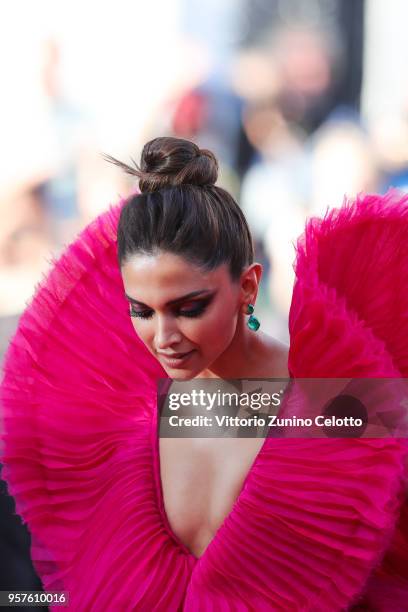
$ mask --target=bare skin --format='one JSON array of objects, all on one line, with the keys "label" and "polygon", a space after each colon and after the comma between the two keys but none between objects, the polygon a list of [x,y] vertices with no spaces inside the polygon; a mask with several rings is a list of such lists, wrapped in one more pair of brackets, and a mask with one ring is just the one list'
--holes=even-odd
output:
[{"label": "bare skin", "polygon": [[[174,534],[182,541],[197,559],[201,556],[230,512],[241,491],[245,479],[264,442],[264,438],[159,438],[160,470],[164,502],[167,518]],[[259,368],[254,363],[242,377],[255,378],[289,378],[289,373],[287,368],[288,348],[265,334],[263,349],[260,353]]]},{"label": "bare skin", "polygon": [[[151,353],[161,362],[169,377],[180,380],[191,380],[195,378],[288,378],[288,347],[260,331],[254,332],[247,327],[247,305],[255,303],[262,271],[261,265],[257,263],[248,266],[237,281],[231,279],[228,266],[224,264],[211,271],[206,271],[173,254],[160,252],[154,255],[135,255],[122,266],[122,275],[126,294],[130,300],[131,313],[136,313],[132,320],[135,330]],[[228,515],[242,488],[243,483],[263,443],[264,438],[159,438],[160,475],[166,516],[174,534],[197,558],[201,556]],[[178,299],[193,292],[197,294],[193,297]]]}]

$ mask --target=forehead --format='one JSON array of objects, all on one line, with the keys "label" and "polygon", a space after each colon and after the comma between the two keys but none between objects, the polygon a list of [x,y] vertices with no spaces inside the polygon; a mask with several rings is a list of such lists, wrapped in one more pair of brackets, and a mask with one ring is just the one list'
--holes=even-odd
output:
[{"label": "forehead", "polygon": [[160,305],[193,291],[218,289],[231,283],[228,265],[224,264],[211,271],[207,271],[175,254],[159,252],[153,255],[134,255],[122,266],[121,271],[126,293],[134,299],[149,305]]}]

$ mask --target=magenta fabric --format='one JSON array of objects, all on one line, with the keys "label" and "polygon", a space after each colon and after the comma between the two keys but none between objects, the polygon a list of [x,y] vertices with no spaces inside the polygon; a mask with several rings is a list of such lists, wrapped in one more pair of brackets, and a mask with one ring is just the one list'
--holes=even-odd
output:
[{"label": "magenta fabric", "polygon": [[[158,611],[316,611],[357,610],[400,611],[408,609],[408,513],[405,497],[408,447],[406,439],[266,439],[249,472],[235,504],[201,558],[197,560],[172,532],[165,513],[160,480],[157,429],[156,380],[167,375],[133,332],[117,262],[116,226],[123,200],[95,219],[66,250],[40,284],[21,318],[6,355],[1,389],[3,477],[32,536],[31,558],[46,590],[68,590],[71,611],[127,610]],[[297,245],[296,276],[289,321],[290,341],[289,368],[294,377],[408,377],[408,197],[392,191],[385,196],[363,196],[327,213],[324,219],[311,219]]]}]

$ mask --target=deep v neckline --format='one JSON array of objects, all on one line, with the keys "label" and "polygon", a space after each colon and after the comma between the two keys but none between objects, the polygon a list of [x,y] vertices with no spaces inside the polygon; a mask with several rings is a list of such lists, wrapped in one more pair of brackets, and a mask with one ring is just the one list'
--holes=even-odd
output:
[{"label": "deep v neckline", "polygon": [[240,490],[230,510],[225,517],[200,557],[197,557],[182,541],[174,532],[168,519],[164,503],[163,487],[161,477],[161,468],[158,425],[158,407],[156,402],[155,416],[153,420],[152,435],[153,465],[154,477],[157,503],[163,525],[169,536],[184,553],[196,563],[200,562],[214,542],[219,539],[220,534],[225,524],[233,515],[243,495],[253,471],[263,453],[269,437],[265,437],[263,442],[254,459],[245,477]]},{"label": "deep v neckline", "polygon": [[168,535],[182,551],[185,554],[196,563],[201,561],[215,541],[219,539],[221,533],[225,525],[234,514],[239,505],[257,464],[261,459],[269,439],[268,435],[265,436],[264,440],[255,457],[245,477],[239,492],[230,510],[226,515],[200,557],[195,556],[191,551],[174,532],[169,522],[164,503],[163,487],[161,477],[161,466],[159,441],[160,441],[158,425],[159,413],[159,408],[157,399],[155,403],[154,418],[152,419],[151,438],[151,445],[153,457],[153,472],[157,506],[160,513],[162,523]]}]

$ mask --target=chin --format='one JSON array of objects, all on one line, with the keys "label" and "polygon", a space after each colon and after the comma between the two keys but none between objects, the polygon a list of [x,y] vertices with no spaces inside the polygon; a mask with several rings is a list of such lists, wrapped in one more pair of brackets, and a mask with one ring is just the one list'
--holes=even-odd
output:
[{"label": "chin", "polygon": [[188,381],[193,379],[202,372],[203,368],[201,366],[191,367],[179,367],[181,368],[173,367],[173,368],[168,366],[166,367],[162,364],[163,367],[169,377],[173,379]]},{"label": "chin", "polygon": [[167,369],[166,372],[168,376],[172,379],[178,380],[182,380],[186,381],[191,380],[196,376],[197,372],[195,372],[187,370],[178,369],[174,368],[175,369]]}]

